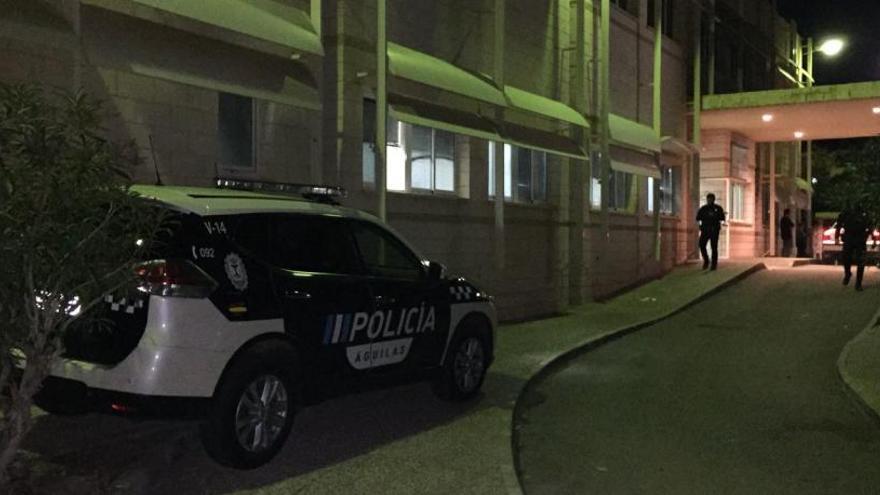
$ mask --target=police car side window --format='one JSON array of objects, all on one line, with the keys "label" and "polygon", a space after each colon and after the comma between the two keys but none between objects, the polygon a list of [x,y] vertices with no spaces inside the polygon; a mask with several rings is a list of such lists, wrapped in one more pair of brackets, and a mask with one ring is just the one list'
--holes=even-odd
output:
[{"label": "police car side window", "polygon": [[228,225],[229,235],[236,244],[245,250],[252,256],[254,256],[264,262],[271,262],[271,247],[269,242],[269,225],[271,221],[271,216],[262,214],[247,214],[224,218],[224,225]]},{"label": "police car side window", "polygon": [[273,221],[273,237],[272,250],[277,264],[282,268],[301,271],[338,274],[350,274],[355,272],[356,261],[348,231],[340,219],[324,217],[299,215],[285,215]]},{"label": "police car side window", "polygon": [[422,276],[422,269],[421,264],[411,251],[388,232],[370,223],[357,221],[352,223],[352,230],[364,267],[369,274],[382,277],[416,280]]}]

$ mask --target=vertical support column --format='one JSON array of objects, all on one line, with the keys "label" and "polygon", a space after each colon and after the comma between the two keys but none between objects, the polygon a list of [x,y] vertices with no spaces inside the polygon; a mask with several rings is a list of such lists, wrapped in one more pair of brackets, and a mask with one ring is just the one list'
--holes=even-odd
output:
[{"label": "vertical support column", "polygon": [[[716,20],[716,0],[710,0],[709,20],[708,27],[709,27],[708,40],[708,94],[712,95],[715,94],[716,88]],[[699,12],[702,10],[698,8],[697,11]]]},{"label": "vertical support column", "polygon": [[[662,75],[663,41],[663,14],[664,0],[655,0],[654,7],[654,35],[653,92],[652,108],[653,112],[653,128],[658,140],[662,139]],[[653,225],[655,233],[653,246],[655,261],[661,261],[661,240],[662,230],[660,209],[658,203],[660,192],[661,179],[653,181],[653,193],[654,205],[652,205],[653,217]],[[658,157],[658,164],[662,165],[662,161]],[[659,156],[662,157],[662,151]]]},{"label": "vertical support column", "polygon": [[377,0],[377,9],[376,78],[377,82],[376,91],[376,158],[375,162],[376,208],[376,216],[383,221],[387,220],[386,202],[387,192],[386,182],[387,178],[386,168],[387,163],[387,33],[386,0]]},{"label": "vertical support column", "polygon": [[700,164],[702,147],[701,142],[701,113],[702,107],[701,103],[702,89],[702,9],[696,9],[695,16],[694,42],[693,83],[692,107],[693,115],[692,130],[693,134],[692,141],[696,149],[691,166],[692,206],[692,213],[698,211],[700,200]]},{"label": "vertical support column", "polygon": [[[495,177],[494,230],[494,257],[495,267],[499,275],[506,265],[505,234],[505,216],[504,208],[505,204],[504,183],[504,147],[502,142],[494,142],[494,148],[495,168],[494,173]],[[495,83],[499,88],[504,88],[504,54],[505,32],[505,0],[494,0],[493,9],[494,16],[493,27],[493,66],[492,75]],[[496,122],[504,122],[503,109],[499,108],[496,111]]]},{"label": "vertical support column", "polygon": [[772,142],[769,145],[769,158],[770,162],[769,171],[769,214],[770,220],[769,224],[770,248],[771,256],[776,256],[777,252],[777,213],[776,202],[777,198],[776,187],[776,143]]},{"label": "vertical support column", "polygon": [[[588,163],[569,157],[569,228],[568,232],[569,288],[569,303],[573,305],[581,304],[584,300],[583,280],[584,264],[584,225],[586,197],[585,168]],[[573,7],[576,11],[574,19],[575,36],[574,65],[572,100],[573,106],[582,114],[588,114],[586,91],[586,25],[585,0],[576,0]],[[572,126],[573,139],[582,146],[589,156],[589,140],[586,130],[579,126]]]},{"label": "vertical support column", "polygon": [[609,193],[610,157],[610,37],[611,12],[610,0],[601,0],[600,23],[600,41],[599,56],[600,78],[600,132],[601,164],[592,164],[600,166],[602,223],[606,242],[602,243],[602,254],[604,258],[610,236]]},{"label": "vertical support column", "polygon": [[[810,185],[810,187],[807,192],[808,206],[808,211],[806,219],[806,228],[809,238],[807,245],[807,254],[813,256],[813,209],[812,201],[813,197],[812,186],[812,180],[813,174],[812,167],[813,145],[811,139],[807,143],[806,168],[806,179]],[[808,77],[807,84],[811,89],[815,83],[813,70],[814,68],[814,42],[811,36],[807,42],[807,67]]]}]

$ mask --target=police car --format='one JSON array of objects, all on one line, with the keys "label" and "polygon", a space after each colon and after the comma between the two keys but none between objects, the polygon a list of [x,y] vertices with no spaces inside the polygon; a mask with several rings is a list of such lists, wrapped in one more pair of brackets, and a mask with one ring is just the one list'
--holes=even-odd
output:
[{"label": "police car", "polygon": [[253,468],[268,462],[286,441],[297,407],[364,385],[395,383],[392,377],[431,379],[436,393],[445,400],[464,400],[477,395],[493,357],[496,312],[491,298],[462,278],[446,278],[440,264],[426,261],[388,227],[371,215],[326,201],[341,190],[335,188],[218,180],[218,189],[138,185],[132,190],[172,211],[173,227],[154,258],[137,265],[138,287],[106,297],[100,308],[106,328],[95,328],[94,321],[74,327],[65,338],[65,356],[53,366],[52,375],[38,398],[38,405],[57,413],[74,403],[109,406],[120,412],[171,399],[196,398],[205,406],[201,434],[207,453],[219,463],[238,468]]}]

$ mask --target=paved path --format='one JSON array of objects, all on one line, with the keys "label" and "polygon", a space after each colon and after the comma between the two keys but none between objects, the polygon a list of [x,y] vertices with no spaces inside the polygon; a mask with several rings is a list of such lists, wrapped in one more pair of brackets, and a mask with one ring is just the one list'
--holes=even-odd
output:
[{"label": "paved path", "polygon": [[553,493],[632,494],[787,494],[880,494],[880,427],[849,398],[837,374],[836,362],[843,346],[867,324],[880,303],[880,287],[870,287],[862,294],[840,287],[840,272],[830,267],[806,267],[762,272],[672,318],[574,358],[528,390],[517,426],[520,477],[526,494]]},{"label": "paved path", "polygon": [[211,462],[200,447],[195,423],[133,419],[94,414],[70,418],[40,415],[25,445],[46,494],[58,495],[103,492],[130,495],[161,493],[223,493],[286,494],[290,493],[465,494],[515,494],[520,488],[514,471],[511,444],[513,408],[526,382],[548,362],[566,351],[633,325],[657,320],[734,280],[756,266],[754,262],[724,263],[717,272],[703,272],[692,266],[678,268],[666,276],[605,303],[590,303],[573,308],[564,316],[500,327],[496,357],[480,397],[466,404],[451,404],[434,399],[427,385],[419,384],[353,395],[314,406],[297,415],[291,437],[277,458],[262,468],[246,472],[222,468]]}]

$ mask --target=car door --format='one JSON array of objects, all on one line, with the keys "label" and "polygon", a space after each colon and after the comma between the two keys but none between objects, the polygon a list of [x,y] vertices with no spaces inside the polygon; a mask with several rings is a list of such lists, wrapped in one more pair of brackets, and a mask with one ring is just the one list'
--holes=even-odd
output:
[{"label": "car door", "polygon": [[325,376],[348,377],[365,373],[370,368],[364,361],[349,361],[347,350],[353,346],[368,344],[361,332],[352,332],[353,325],[361,324],[368,316],[372,303],[364,277],[357,273],[361,269],[349,230],[339,217],[304,215],[279,215],[272,224],[271,229],[273,258],[276,266],[275,285],[278,297],[282,302],[286,330],[296,341],[304,367],[314,378]]},{"label": "car door", "polygon": [[432,367],[439,364],[449,329],[449,300],[444,295],[442,282],[438,280],[429,280],[424,266],[419,258],[409,248],[387,229],[372,222],[357,220],[350,220],[351,230],[366,277],[375,310],[367,324],[367,336],[371,343],[370,365],[375,373],[402,371],[407,369]]}]

